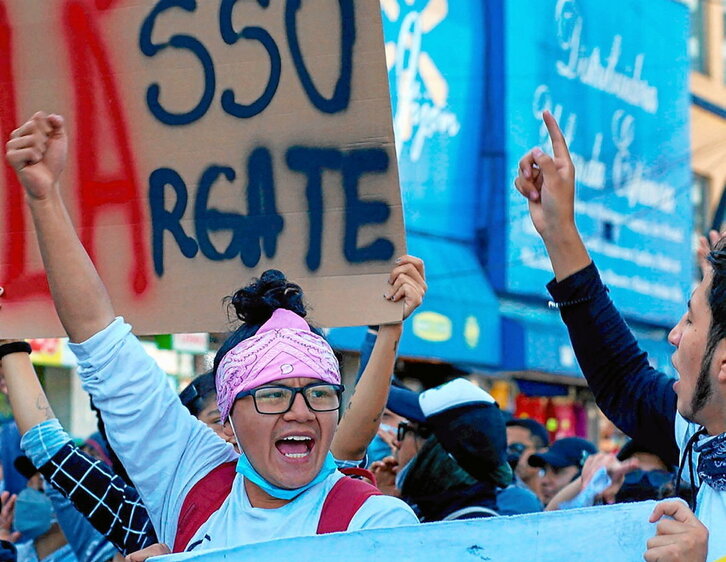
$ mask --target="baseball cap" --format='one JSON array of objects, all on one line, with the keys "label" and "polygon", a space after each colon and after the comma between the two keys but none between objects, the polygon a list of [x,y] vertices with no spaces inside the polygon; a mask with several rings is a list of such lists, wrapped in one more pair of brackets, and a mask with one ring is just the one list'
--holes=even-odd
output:
[{"label": "baseball cap", "polygon": [[521,427],[528,430],[532,435],[538,437],[545,446],[549,446],[549,435],[544,425],[531,418],[514,418],[506,422],[506,427]]},{"label": "baseball cap", "polygon": [[576,437],[569,437],[560,439],[554,442],[546,452],[531,455],[528,462],[531,466],[543,468],[546,465],[550,465],[556,468],[561,468],[569,466],[573,466],[582,467],[587,456],[597,453],[597,448],[590,442],[584,439]]},{"label": "baseball cap", "polygon": [[459,378],[432,389],[417,393],[407,389],[391,387],[387,406],[391,411],[410,420],[429,427],[446,451],[475,479],[492,481],[501,486],[507,486],[511,480],[511,469],[507,463],[506,446],[506,432],[503,418],[496,402],[490,394],[463,378]]},{"label": "baseball cap", "polygon": [[[627,460],[637,453],[648,453],[656,456],[663,460],[658,451],[657,452],[657,447],[653,447],[641,441],[630,439],[620,450],[616,455],[618,460],[621,461]],[[664,461],[663,461],[666,465],[668,464]]]}]

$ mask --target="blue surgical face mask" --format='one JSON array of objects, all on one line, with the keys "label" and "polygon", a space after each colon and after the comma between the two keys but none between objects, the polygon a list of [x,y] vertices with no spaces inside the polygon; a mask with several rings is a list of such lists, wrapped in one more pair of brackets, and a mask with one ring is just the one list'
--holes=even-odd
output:
[{"label": "blue surgical face mask", "polygon": [[329,451],[320,471],[316,477],[309,483],[299,488],[293,489],[286,489],[275,486],[266,481],[254,468],[244,453],[241,454],[237,464],[236,471],[255,484],[269,495],[276,498],[290,501],[308,489],[324,480],[333,473],[337,468],[334,458]]},{"label": "blue surgical face mask", "polygon": [[[383,439],[378,435],[376,435],[368,446],[367,453],[369,465],[374,462],[382,459],[392,454],[391,446]],[[396,428],[393,427],[386,424],[381,424],[380,429],[384,431],[396,433]]]},{"label": "blue surgical face mask", "polygon": [[15,529],[21,533],[24,540],[33,540],[49,531],[53,521],[53,511],[50,499],[43,493],[31,488],[26,488],[17,495],[15,507],[14,525]]}]

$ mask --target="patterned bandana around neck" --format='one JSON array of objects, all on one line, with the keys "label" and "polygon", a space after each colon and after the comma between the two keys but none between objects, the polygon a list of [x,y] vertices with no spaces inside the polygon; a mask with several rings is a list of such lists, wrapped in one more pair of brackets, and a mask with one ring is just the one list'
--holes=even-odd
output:
[{"label": "patterned bandana around neck", "polygon": [[699,478],[714,490],[720,492],[726,491],[726,433],[722,433],[713,437],[703,438],[693,446],[693,451],[699,454],[697,467],[697,471]]}]

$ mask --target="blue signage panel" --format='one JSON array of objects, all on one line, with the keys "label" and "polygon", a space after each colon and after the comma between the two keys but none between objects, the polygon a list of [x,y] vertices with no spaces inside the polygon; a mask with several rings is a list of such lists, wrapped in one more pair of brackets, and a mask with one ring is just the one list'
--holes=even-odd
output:
[{"label": "blue signage panel", "polygon": [[[561,319],[559,311],[531,305],[525,306],[509,301],[502,301],[500,307],[502,328],[501,339],[502,346],[501,367],[505,370],[515,371],[522,370],[537,370],[578,377],[583,377],[574,352],[566,326]],[[657,328],[646,329],[642,326],[631,327],[640,347],[647,352],[650,365],[674,378],[677,376],[669,358],[675,349],[666,341],[668,330]]]},{"label": "blue signage panel", "polygon": [[410,230],[464,239],[472,239],[475,220],[474,206],[476,196],[484,65],[483,50],[484,15],[482,1],[426,0],[385,0],[381,2],[397,152],[406,223]]},{"label": "blue signage panel", "polygon": [[[499,303],[484,273],[478,265],[478,261],[470,244],[445,240],[433,237],[410,234],[408,238],[409,252],[424,259],[426,267],[428,289],[424,302],[405,323],[404,331],[398,350],[399,356],[406,358],[428,359],[481,366],[497,366],[500,362],[500,326]],[[366,329],[356,328],[338,328],[328,331],[328,339],[335,349],[359,351]],[[563,324],[560,329],[567,334]]]},{"label": "blue signage panel", "polygon": [[578,227],[616,302],[625,315],[641,321],[666,326],[675,323],[684,311],[692,280],[692,209],[690,191],[688,60],[686,46],[688,27],[687,7],[673,0],[615,0],[609,3],[598,0],[510,0],[505,3],[502,73],[506,80],[503,111],[505,191],[487,228],[489,239],[489,268],[502,273],[493,275],[497,289],[510,294],[546,296],[544,285],[553,277],[545,249],[531,223],[526,202],[512,186],[520,156],[537,145],[550,152],[548,135],[540,117],[544,110],[550,110],[558,120],[569,143],[577,171],[576,215]]}]

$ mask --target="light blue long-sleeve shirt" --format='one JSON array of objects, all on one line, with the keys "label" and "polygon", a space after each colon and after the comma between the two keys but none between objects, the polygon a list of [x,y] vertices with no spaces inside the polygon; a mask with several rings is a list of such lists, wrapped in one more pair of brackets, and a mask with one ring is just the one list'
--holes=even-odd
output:
[{"label": "light blue long-sleeve shirt", "polygon": [[[231,445],[223,441],[206,425],[192,416],[183,406],[167,383],[167,377],[132,334],[130,326],[118,317],[106,328],[82,343],[69,345],[78,358],[79,371],[84,389],[91,394],[104,419],[110,444],[117,453],[135,484],[161,541],[171,545],[175,542],[178,517],[187,494],[200,479],[220,464],[236,460],[238,456]],[[241,475],[237,475],[232,492],[217,512],[199,529],[195,538],[204,537],[205,543],[201,548],[233,546],[277,538],[315,534],[323,500],[341,474],[337,473],[299,496],[281,509],[257,509],[249,505]],[[349,530],[415,524],[419,522],[409,507],[398,499],[386,496],[374,496],[367,499],[350,522]]]},{"label": "light blue long-sleeve shirt", "polygon": [[168,384],[166,375],[146,352],[122,318],[117,318],[106,328],[81,344],[70,344],[71,349],[78,359],[78,369],[83,388],[93,396],[96,405],[102,413],[109,442],[132,478],[161,541],[173,545],[179,515],[184,499],[195,483],[214,468],[222,463],[236,460],[238,455],[230,444],[224,442],[208,427],[188,412]]}]

